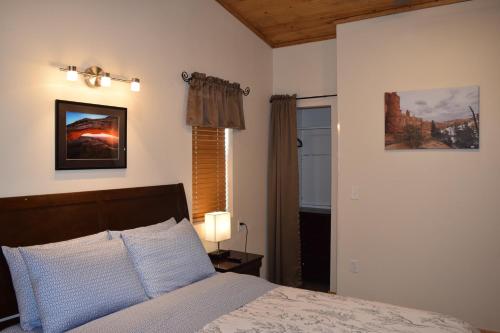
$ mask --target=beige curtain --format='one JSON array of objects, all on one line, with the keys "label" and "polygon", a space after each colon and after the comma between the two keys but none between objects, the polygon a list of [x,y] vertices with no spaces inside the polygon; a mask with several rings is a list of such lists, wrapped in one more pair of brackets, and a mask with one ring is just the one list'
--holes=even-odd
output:
[{"label": "beige curtain", "polygon": [[204,75],[206,74],[194,72],[192,76],[189,87],[188,101],[187,106],[187,117],[186,121],[188,125],[195,126],[215,128],[224,128],[245,129],[245,124],[243,112],[243,94],[238,83],[233,83],[214,77]]},{"label": "beige curtain", "polygon": [[291,286],[300,286],[301,282],[299,208],[299,184],[297,137],[296,106],[296,96],[282,95],[284,96],[272,96],[271,101],[271,122],[269,168],[268,209],[268,246],[269,252],[268,265],[268,273],[271,281],[279,284]]}]

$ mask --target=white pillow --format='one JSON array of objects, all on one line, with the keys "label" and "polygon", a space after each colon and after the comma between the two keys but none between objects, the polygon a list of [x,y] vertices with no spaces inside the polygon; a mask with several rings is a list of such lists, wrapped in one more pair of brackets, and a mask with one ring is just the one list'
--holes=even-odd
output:
[{"label": "white pillow", "polygon": [[176,225],[177,224],[176,219],[172,217],[166,221],[152,225],[119,231],[108,231],[109,233],[110,239],[119,239],[123,233],[131,234],[146,233],[152,233],[166,230]]},{"label": "white pillow", "polygon": [[[27,267],[19,251],[19,248],[1,247],[9,267],[18,305],[18,309],[20,314],[20,325],[23,330],[29,331],[41,326],[40,320],[35,297],[29,276]],[[40,248],[58,248],[62,246],[73,246],[77,244],[90,244],[98,242],[103,242],[108,240],[108,232],[102,232],[96,234],[70,240],[42,245],[36,246]]]},{"label": "white pillow", "polygon": [[122,241],[117,239],[88,245],[61,246],[56,248],[44,248],[40,247],[20,248],[20,252],[26,263],[36,299],[44,333],[57,333],[69,330],[106,315],[141,302],[147,300],[144,290]]},{"label": "white pillow", "polygon": [[123,234],[122,237],[148,296],[154,298],[171,291],[208,277],[215,273],[214,268],[196,232],[190,222],[185,219],[173,227],[163,232],[140,234]]}]

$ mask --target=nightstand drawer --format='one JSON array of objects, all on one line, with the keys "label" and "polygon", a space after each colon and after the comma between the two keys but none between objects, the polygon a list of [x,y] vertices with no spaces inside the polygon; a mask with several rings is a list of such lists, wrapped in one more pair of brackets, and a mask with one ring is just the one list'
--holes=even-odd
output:
[{"label": "nightstand drawer", "polygon": [[[211,259],[215,269],[219,272],[232,272],[257,276],[260,276],[260,268],[262,265],[262,260],[263,256],[255,254],[236,251],[231,250],[230,253],[229,258]],[[236,260],[230,260],[232,259],[238,259]]]},{"label": "nightstand drawer", "polygon": [[237,267],[230,271],[232,272],[257,276],[259,277],[260,275],[260,270],[261,264],[260,262],[258,262],[248,264],[244,265],[241,265]]}]

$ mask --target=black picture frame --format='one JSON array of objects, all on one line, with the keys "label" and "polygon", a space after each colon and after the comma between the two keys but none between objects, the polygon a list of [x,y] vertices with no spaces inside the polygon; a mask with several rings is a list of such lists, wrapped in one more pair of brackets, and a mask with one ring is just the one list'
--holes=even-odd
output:
[{"label": "black picture frame", "polygon": [[127,108],[61,100],[55,100],[55,107],[55,170],[103,169],[118,169],[127,167]]}]

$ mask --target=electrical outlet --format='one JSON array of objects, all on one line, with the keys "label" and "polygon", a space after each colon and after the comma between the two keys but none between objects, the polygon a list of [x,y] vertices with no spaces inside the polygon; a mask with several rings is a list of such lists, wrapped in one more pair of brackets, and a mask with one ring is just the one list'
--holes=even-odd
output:
[{"label": "electrical outlet", "polygon": [[243,226],[239,223],[241,223],[243,222],[239,219],[238,218],[237,225],[237,229],[238,233],[243,231]]},{"label": "electrical outlet", "polygon": [[359,260],[353,259],[350,262],[350,270],[351,272],[356,274],[359,273],[360,267]]},{"label": "electrical outlet", "polygon": [[352,186],[351,193],[351,200],[359,200],[360,196],[359,191],[359,186]]}]

